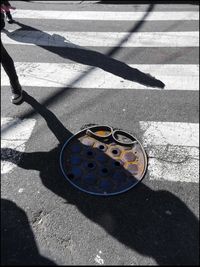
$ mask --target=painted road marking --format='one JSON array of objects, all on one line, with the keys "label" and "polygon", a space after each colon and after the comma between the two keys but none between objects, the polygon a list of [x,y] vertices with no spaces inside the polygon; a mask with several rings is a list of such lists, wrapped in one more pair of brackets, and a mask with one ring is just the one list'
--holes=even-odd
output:
[{"label": "painted road marking", "polygon": [[[113,47],[118,46],[119,42],[124,39],[131,33],[127,32],[69,32],[37,31],[25,31],[22,30],[10,32],[8,37],[5,33],[1,33],[1,37],[4,44],[30,45],[62,47],[73,47],[78,48],[75,46],[92,47]],[[192,31],[190,32],[137,32],[133,34],[125,41],[123,43],[121,47],[199,47],[199,31]]]},{"label": "painted road marking", "polygon": [[[4,174],[10,172],[16,165],[20,161],[22,154],[25,150],[26,143],[30,137],[36,122],[36,120],[32,119],[25,119],[21,120],[17,118],[13,118],[8,117],[4,118],[1,118],[1,149],[6,148],[7,148],[6,152],[2,152],[2,159],[5,158],[9,158],[13,161],[11,163],[7,160],[1,160],[1,174]],[[10,148],[17,151],[18,152],[13,152],[9,151],[9,147]]]},{"label": "painted road marking", "polygon": [[[73,88],[87,88],[94,89],[92,88],[107,89],[155,89],[123,78],[108,72],[112,70],[109,66],[110,60],[104,64],[101,61],[100,66],[104,68],[104,70],[97,68],[92,68],[82,64],[76,63],[77,64],[71,63],[67,64],[63,63],[44,63],[22,62],[15,62],[16,69],[22,86],[49,87],[62,87],[69,86]],[[195,64],[191,65],[165,64],[148,65],[142,64],[132,64],[128,65],[119,63],[118,70],[119,75],[125,71],[127,72],[127,66],[134,68],[142,72],[149,74],[157,79],[162,81],[165,85],[164,90],[190,90],[192,91],[199,90],[199,65]],[[2,68],[1,79],[1,86],[10,86],[9,80],[4,70]],[[136,76],[133,70],[129,69],[129,73],[133,71],[131,77]],[[83,79],[76,79],[81,76]],[[109,71],[104,71],[107,67]],[[90,59],[88,55],[88,62]],[[93,61],[92,57],[91,61]]]},{"label": "painted road marking", "polygon": [[199,183],[199,124],[197,123],[166,122],[140,121],[140,126],[143,132],[142,142],[145,148],[149,157],[149,164],[148,168],[149,176],[151,180],[165,180],[177,182],[188,182]]},{"label": "painted road marking", "polygon": [[[146,11],[140,12],[120,12],[114,11],[116,12],[104,11],[54,11],[44,10],[22,10],[18,9],[12,12],[16,19],[22,18],[29,19],[34,19],[67,20],[96,20],[94,21],[101,20],[109,20],[134,21],[138,21],[146,15]],[[155,11],[157,12],[151,12],[145,17],[145,21],[151,21],[186,20],[192,21],[193,20],[199,20],[199,12],[195,11],[191,11],[179,12],[175,11],[169,12],[161,12]]]},{"label": "painted road marking", "polygon": [[[140,121],[140,126],[143,133],[142,138],[142,142],[149,157],[148,173],[151,180],[164,180],[176,182],[188,182],[199,183],[199,124],[195,123],[167,122]],[[2,156],[2,158],[7,157],[12,158],[12,162],[4,160],[1,161],[1,173],[4,174],[10,172],[16,165],[20,161],[22,154],[25,150],[25,144],[30,137],[36,121],[32,119],[24,119],[24,120],[9,118],[2,118],[1,123],[2,132],[1,143],[1,148],[11,148],[18,151],[15,154],[11,153],[7,149],[7,154]],[[12,125],[12,127],[8,126]],[[8,130],[4,129],[8,128]]]}]

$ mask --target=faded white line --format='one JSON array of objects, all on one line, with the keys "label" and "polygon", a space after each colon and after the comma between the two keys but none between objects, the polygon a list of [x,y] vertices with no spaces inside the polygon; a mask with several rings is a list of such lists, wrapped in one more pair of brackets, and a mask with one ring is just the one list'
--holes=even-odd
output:
[{"label": "faded white line", "polygon": [[33,119],[27,119],[21,120],[17,118],[12,118],[8,117],[6,118],[2,118],[1,121],[1,153],[2,159],[6,159],[5,160],[1,160],[1,174],[4,174],[10,172],[16,165],[20,161],[22,153],[26,150],[25,149],[26,143],[30,137],[36,121]]},{"label": "faded white line", "polygon": [[199,124],[197,123],[166,122],[140,121],[140,126],[143,133],[142,141],[145,148],[149,157],[149,164],[148,168],[149,176],[151,180],[165,180],[177,182],[188,182],[199,183]]},{"label": "faded white line", "polygon": [[144,122],[140,122],[141,129],[144,131],[143,137],[143,141],[146,146],[146,144],[151,145],[164,145],[185,146],[193,146],[198,147],[199,145],[199,126],[197,123],[193,123],[171,122],[161,122],[151,121],[148,121]]},{"label": "faded white line", "polygon": [[[105,47],[114,47],[118,45],[121,40],[126,38],[126,36],[130,33],[126,32],[80,32],[40,31],[26,31],[22,30],[18,31],[11,31],[7,36],[3,31],[1,36],[3,43],[7,44],[11,44],[24,45],[22,44],[30,45],[62,47],[74,47],[78,46],[85,47],[94,47],[98,46]],[[122,43],[121,47],[199,47],[199,31],[190,31],[188,32],[138,32],[134,33],[125,41]]]},{"label": "faded white line", "polygon": [[[105,11],[60,11],[38,10],[24,10],[18,9],[13,12],[15,18],[38,19],[61,20],[96,20],[94,21],[101,20],[99,21],[106,20],[110,20],[133,21],[137,21],[143,18],[146,14],[146,12],[121,12],[113,11],[115,12]],[[170,12],[161,12],[158,11],[154,12],[149,12],[145,19],[147,21],[153,21],[176,20],[188,20],[190,21],[199,19],[199,14],[197,11],[193,11],[177,12],[178,11]]]},{"label": "faded white line", "polygon": [[[91,67],[78,63],[74,64],[56,63],[43,63],[21,62],[15,62],[16,70],[19,75],[20,83],[24,86],[47,87],[61,87],[70,85],[73,88],[84,88],[121,89],[154,89],[153,87],[147,86],[119,77],[123,72],[127,71],[127,67],[124,63],[120,64],[117,69],[119,76],[109,73],[113,70],[109,66],[110,60],[103,65],[102,61],[100,65],[105,69],[95,68],[90,71]],[[199,90],[199,65],[159,64],[155,65],[135,64],[130,64],[129,67],[134,68],[144,73],[150,74],[152,76],[166,84],[164,90]],[[9,86],[9,79],[2,68],[1,85],[4,86]],[[129,68],[129,74],[133,71],[131,76],[134,80],[135,72]],[[82,79],[75,81],[75,80],[82,75]],[[90,60],[89,56],[86,64]],[[108,72],[104,70],[107,68]],[[116,69],[112,71],[116,71]]]},{"label": "faded white line", "polygon": [[[97,253],[100,253],[96,255],[95,259],[94,259],[96,263],[100,265],[104,265],[104,258],[103,260],[101,253],[102,255],[102,251],[101,250]],[[99,254],[100,254],[100,255],[99,256]]]}]

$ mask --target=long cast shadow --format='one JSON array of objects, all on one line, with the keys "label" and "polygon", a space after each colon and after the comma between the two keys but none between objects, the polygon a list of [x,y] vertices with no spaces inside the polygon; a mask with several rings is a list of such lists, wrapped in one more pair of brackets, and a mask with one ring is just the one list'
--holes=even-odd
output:
[{"label": "long cast shadow", "polygon": [[[159,265],[198,265],[199,259],[199,235],[198,220],[195,216],[181,200],[173,194],[165,190],[156,191],[152,190],[143,183],[138,184],[135,188],[123,194],[112,197],[96,197],[82,192],[76,189],[68,183],[61,172],[59,164],[59,157],[62,145],[68,138],[72,136],[71,132],[67,130],[51,111],[47,109],[29,95],[25,93],[25,101],[31,105],[35,111],[39,113],[45,120],[49,128],[55,135],[60,144],[49,152],[40,152],[24,153],[22,158],[18,165],[21,168],[39,171],[43,185],[53,192],[78,208],[85,216],[105,229],[113,237],[123,244],[143,255],[154,258]],[[17,152],[14,150],[13,149],[2,149],[2,160],[12,161],[12,154]]]},{"label": "long cast shadow", "polygon": [[[154,8],[154,4],[150,4],[148,7],[146,12],[143,16],[140,21],[138,21],[136,25],[130,29],[130,32],[121,40],[120,41],[116,47],[111,48],[111,50],[104,56],[106,57],[113,56],[128,39],[132,34],[132,33],[137,32],[142,25],[145,21],[146,18],[153,9]],[[67,87],[56,90],[56,92],[51,93],[51,94],[48,98],[43,101],[43,104],[46,105],[52,104],[55,100],[62,96],[66,92],[66,88],[68,88],[73,87],[79,80],[79,82],[89,74],[94,68],[95,67],[92,67],[80,75],[76,78],[69,84],[68,83]],[[165,85],[161,82],[159,80],[158,85],[157,82],[156,82],[153,77],[153,83],[154,87],[157,84],[158,87],[161,86],[163,89]],[[148,75],[143,74],[145,75],[141,77],[140,75],[140,79],[142,79],[146,77],[152,81],[152,78]],[[35,113],[33,111],[26,114],[27,116],[31,116]],[[75,53],[76,54],[77,49],[72,49],[71,51]],[[77,46],[73,44],[70,43],[70,46],[74,46],[77,48]],[[30,27],[23,24],[22,23],[23,27]],[[4,129],[7,130],[11,127],[9,126]],[[34,30],[39,30],[32,27],[30,28]],[[62,50],[64,49],[60,49],[60,53],[63,54]],[[3,31],[8,34],[7,29]],[[44,48],[46,47],[42,46],[40,47]],[[123,62],[122,65],[124,64],[126,68],[126,66]],[[82,53],[80,53],[81,57]],[[56,48],[53,49],[57,50]],[[103,54],[98,53],[101,55]],[[49,49],[49,47],[46,48]],[[63,42],[63,37],[62,40]]]},{"label": "long cast shadow", "polygon": [[54,262],[44,257],[39,253],[33,233],[29,224],[27,216],[25,212],[13,202],[9,200],[5,199],[1,199],[1,266],[11,266],[15,265],[26,266],[34,265],[47,266],[56,265]]},{"label": "long cast shadow", "polygon": [[[120,61],[103,54],[96,51],[89,50],[74,44],[67,40],[62,36],[55,34],[51,35],[35,28],[16,21],[15,23],[21,27],[21,28],[10,33],[8,30],[4,30],[8,37],[16,41],[23,43],[32,43],[62,57],[82,64],[100,68],[107,72],[111,73],[124,79],[139,83],[146,86],[158,88],[164,88],[165,84],[161,81],[150,75],[151,74],[144,73],[137,69],[133,68],[126,64]],[[32,37],[30,31],[37,32],[37,37]],[[24,30],[28,32],[21,34],[21,31],[25,31]],[[49,43],[54,46],[48,45],[44,45]],[[60,48],[55,46],[60,46]]]}]

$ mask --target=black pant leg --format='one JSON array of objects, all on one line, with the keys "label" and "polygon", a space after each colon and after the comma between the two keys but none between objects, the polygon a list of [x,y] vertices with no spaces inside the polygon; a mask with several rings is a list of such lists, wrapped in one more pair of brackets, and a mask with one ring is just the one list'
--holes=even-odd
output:
[{"label": "black pant leg", "polygon": [[13,19],[11,13],[10,12],[6,12],[6,17],[10,20],[12,20]]},{"label": "black pant leg", "polygon": [[14,64],[14,63],[11,57],[6,50],[1,41],[1,62],[3,67],[9,78],[11,84],[13,88],[17,87],[18,82],[18,78]]}]

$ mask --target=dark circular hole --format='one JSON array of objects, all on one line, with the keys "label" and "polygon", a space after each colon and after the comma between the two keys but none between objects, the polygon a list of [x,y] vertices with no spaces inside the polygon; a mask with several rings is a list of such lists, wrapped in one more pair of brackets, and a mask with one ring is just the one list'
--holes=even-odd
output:
[{"label": "dark circular hole", "polygon": [[87,154],[88,156],[92,156],[93,154],[93,152],[92,151],[88,151]]},{"label": "dark circular hole", "polygon": [[115,163],[114,161],[114,165],[118,167],[120,166],[120,162],[116,161]]},{"label": "dark circular hole", "polygon": [[111,151],[113,152],[112,153],[116,155],[117,153],[118,155],[118,151],[115,149]]},{"label": "dark circular hole", "polygon": [[91,168],[95,167],[94,166],[94,164],[92,163],[88,163],[88,167]]},{"label": "dark circular hole", "polygon": [[108,169],[104,168],[102,170],[103,173],[108,173]]},{"label": "dark circular hole", "polygon": [[104,149],[104,145],[99,145],[99,149],[103,150]]},{"label": "dark circular hole", "polygon": [[67,175],[69,179],[73,179],[74,178],[74,174],[72,173],[70,173]]}]

